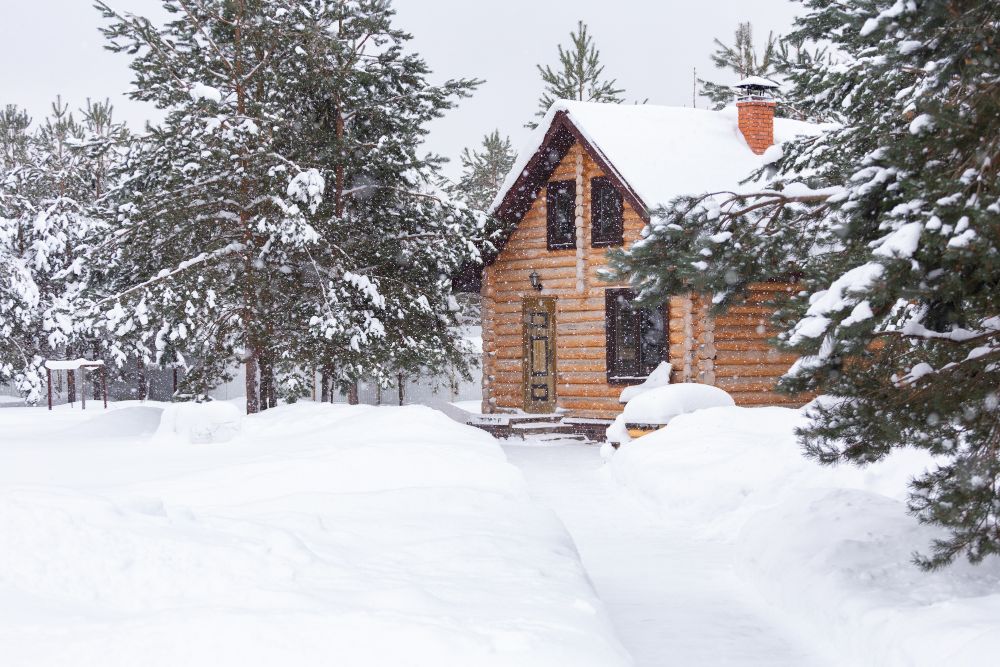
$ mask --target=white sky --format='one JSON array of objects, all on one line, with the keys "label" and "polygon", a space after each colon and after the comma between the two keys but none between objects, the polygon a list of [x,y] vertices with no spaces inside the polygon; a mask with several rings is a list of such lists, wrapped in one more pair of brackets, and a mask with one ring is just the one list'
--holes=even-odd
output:
[{"label": "white sky", "polygon": [[[520,147],[528,133],[521,127],[534,113],[542,85],[534,65],[556,63],[558,43],[566,44],[579,18],[588,24],[602,55],[606,75],[617,79],[629,99],[646,99],[655,104],[691,105],[692,67],[701,74],[711,74],[710,54],[715,36],[729,42],[738,21],[751,19],[761,41],[769,30],[786,32],[798,7],[788,0],[615,0],[396,0],[397,24],[413,34],[412,48],[425,57],[438,80],[463,76],[486,79],[474,97],[433,125],[427,148],[454,159],[447,172],[454,175],[461,148],[478,143],[483,134],[497,127]],[[118,117],[139,127],[152,116],[149,109],[124,97],[131,84],[127,57],[106,52],[97,27],[101,19],[89,0],[0,0],[0,104],[14,103],[27,108],[35,118],[43,116],[57,93],[73,106],[82,106],[86,97],[113,99]],[[111,0],[116,9],[154,16],[162,15],[159,0]]]}]

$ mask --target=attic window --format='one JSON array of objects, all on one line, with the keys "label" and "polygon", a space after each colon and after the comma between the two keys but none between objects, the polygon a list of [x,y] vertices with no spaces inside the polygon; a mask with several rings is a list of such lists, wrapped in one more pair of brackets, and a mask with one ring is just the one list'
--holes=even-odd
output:
[{"label": "attic window", "polygon": [[621,195],[608,178],[604,177],[591,178],[591,247],[599,247],[619,245],[623,245],[623,201]]},{"label": "attic window", "polygon": [[664,308],[645,308],[633,307],[634,293],[629,289],[607,289],[606,294],[606,332],[607,378],[610,384],[624,384],[637,382],[646,378],[667,356]]},{"label": "attic window", "polygon": [[547,235],[547,248],[551,250],[574,248],[576,244],[575,201],[575,181],[571,180],[555,181],[548,183],[546,197]]}]

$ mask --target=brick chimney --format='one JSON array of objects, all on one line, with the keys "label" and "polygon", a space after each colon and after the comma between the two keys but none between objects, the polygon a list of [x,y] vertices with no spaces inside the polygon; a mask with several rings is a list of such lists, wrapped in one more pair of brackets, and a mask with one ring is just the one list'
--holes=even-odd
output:
[{"label": "brick chimney", "polygon": [[774,144],[774,124],[775,102],[760,100],[741,100],[737,102],[738,116],[738,126],[751,150],[756,154],[763,154],[767,148]]},{"label": "brick chimney", "polygon": [[733,86],[737,91],[738,126],[751,150],[756,154],[763,154],[767,148],[774,144],[774,123],[775,105],[774,94],[779,85],[761,77],[750,77]]}]

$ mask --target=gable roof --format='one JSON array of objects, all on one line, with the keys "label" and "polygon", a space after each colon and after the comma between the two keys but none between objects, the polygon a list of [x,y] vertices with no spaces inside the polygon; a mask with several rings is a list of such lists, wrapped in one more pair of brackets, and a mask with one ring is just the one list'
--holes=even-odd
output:
[{"label": "gable roof", "polygon": [[[491,212],[504,222],[517,223],[529,209],[538,192],[574,142],[578,141],[615,184],[637,212],[648,221],[649,211],[680,195],[738,188],[740,182],[764,164],[764,157],[753,154],[738,128],[736,108],[719,111],[649,105],[625,105],[579,102],[561,100],[552,106],[525,149],[521,151],[491,207]],[[820,127],[805,122],[775,118],[775,142],[780,143],[799,135],[819,133]]]}]

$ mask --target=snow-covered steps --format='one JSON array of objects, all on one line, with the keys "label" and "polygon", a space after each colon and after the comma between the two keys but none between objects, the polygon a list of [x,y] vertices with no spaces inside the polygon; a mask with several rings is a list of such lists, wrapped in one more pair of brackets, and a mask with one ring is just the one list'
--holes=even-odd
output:
[{"label": "snow-covered steps", "polygon": [[545,435],[559,435],[575,440],[584,440],[594,442],[604,442],[606,428],[611,424],[611,420],[591,419],[567,417],[559,413],[545,414],[502,414],[482,414],[472,415],[466,423],[486,431],[498,438],[535,438]]}]

